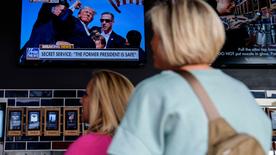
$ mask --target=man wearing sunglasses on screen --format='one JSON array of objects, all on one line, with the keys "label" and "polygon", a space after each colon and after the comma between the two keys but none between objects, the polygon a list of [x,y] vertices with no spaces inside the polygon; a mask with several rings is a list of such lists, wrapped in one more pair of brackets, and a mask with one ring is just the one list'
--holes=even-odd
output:
[{"label": "man wearing sunglasses on screen", "polygon": [[105,48],[121,48],[125,47],[125,45],[126,39],[119,35],[114,32],[112,27],[114,23],[114,15],[110,12],[103,12],[101,15],[101,20],[100,18],[101,26],[102,27],[100,27],[95,26],[91,28],[92,35],[95,34],[100,33],[105,39],[107,43]]}]

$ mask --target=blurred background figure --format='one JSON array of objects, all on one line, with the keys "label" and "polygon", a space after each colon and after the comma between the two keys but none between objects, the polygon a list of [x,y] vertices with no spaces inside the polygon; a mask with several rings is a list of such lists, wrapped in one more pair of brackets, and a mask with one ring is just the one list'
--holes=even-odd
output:
[{"label": "blurred background figure", "polygon": [[139,59],[140,61],[144,61],[145,57],[145,51],[141,48],[140,43],[141,45],[142,36],[140,32],[136,30],[132,30],[128,31],[128,32],[126,36],[126,48],[138,48],[139,50]]},{"label": "blurred background figure", "polygon": [[249,18],[243,15],[240,15],[236,14],[235,9],[236,11],[236,5],[237,1],[235,0],[207,0],[207,1],[214,9],[220,17],[223,23],[226,30],[237,29],[242,27],[244,25],[242,24],[250,23],[256,21],[259,17],[261,15],[257,14],[251,18]]},{"label": "blurred background figure", "polygon": [[77,139],[74,143],[70,145],[65,155],[107,155],[107,149],[111,141],[115,131],[119,124],[125,112],[128,100],[132,92],[133,88],[132,84],[126,77],[119,73],[113,71],[107,70],[100,70],[93,73],[91,80],[88,83],[86,90],[87,95],[83,96],[81,101],[83,108],[83,121],[89,123],[89,130],[87,134]]},{"label": "blurred background figure", "polygon": [[140,47],[142,36],[140,32],[136,30],[132,30],[128,31],[128,32],[126,36],[126,43],[127,47],[140,48]]},{"label": "blurred background figure", "polygon": [[94,35],[96,36],[92,36],[92,38],[95,43],[97,49],[104,49],[106,45],[106,41],[104,37],[101,35]]},{"label": "blurred background figure", "polygon": [[235,0],[216,0],[217,3],[216,8],[217,12],[221,15],[228,15],[233,13],[235,9]]},{"label": "blurred background figure", "polygon": [[228,51],[232,50],[237,51],[238,48],[253,46],[256,41],[257,40],[253,37],[249,36],[248,27],[249,24],[257,22],[260,19],[261,15],[258,11],[257,13],[252,12],[252,15],[248,15],[246,16],[242,14],[237,14],[236,9],[236,5],[240,2],[237,0],[207,0],[207,1],[214,9],[220,17],[226,31],[226,40],[223,51],[224,50]]}]

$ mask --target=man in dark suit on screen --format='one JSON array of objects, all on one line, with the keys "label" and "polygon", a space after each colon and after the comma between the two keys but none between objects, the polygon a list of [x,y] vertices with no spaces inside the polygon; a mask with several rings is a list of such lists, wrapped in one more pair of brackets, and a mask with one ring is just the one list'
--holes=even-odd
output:
[{"label": "man in dark suit on screen", "polygon": [[97,26],[92,27],[91,31],[92,35],[94,34],[98,34],[103,35],[107,43],[105,48],[124,48],[125,46],[126,39],[121,36],[117,34],[113,31],[112,27],[114,23],[114,16],[112,13],[108,12],[105,12],[101,14],[101,20],[100,18],[101,23],[101,27],[97,27]]},{"label": "man in dark suit on screen", "polygon": [[64,12],[69,6],[69,5],[66,0],[62,0],[58,3],[43,3],[38,13],[37,18],[33,26],[29,39],[21,49],[20,52],[19,63],[21,64],[25,63],[26,57],[26,52],[27,48],[38,48],[40,44],[55,44],[57,41],[58,31],[59,33],[58,26],[59,22],[62,18],[62,16]]},{"label": "man in dark suit on screen", "polygon": [[80,5],[80,1],[76,1],[74,5],[70,9],[66,9],[64,14],[62,15],[62,19],[60,25],[61,27],[59,33],[59,39],[58,37],[59,42],[56,44],[64,44],[68,43],[73,44],[75,48],[95,48],[95,44],[91,38],[90,35],[88,25],[93,19],[95,14],[95,12],[93,8],[87,6],[83,7],[79,10],[78,16],[77,18],[73,16],[73,12],[74,10],[79,8],[81,4]]}]

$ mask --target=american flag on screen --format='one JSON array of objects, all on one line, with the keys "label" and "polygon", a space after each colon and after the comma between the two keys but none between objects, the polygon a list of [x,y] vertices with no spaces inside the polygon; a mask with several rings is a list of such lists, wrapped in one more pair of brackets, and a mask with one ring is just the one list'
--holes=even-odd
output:
[{"label": "american flag on screen", "polygon": [[109,1],[114,8],[117,12],[121,13],[121,11],[119,9],[120,6],[129,4],[144,5],[144,0],[109,0]]}]

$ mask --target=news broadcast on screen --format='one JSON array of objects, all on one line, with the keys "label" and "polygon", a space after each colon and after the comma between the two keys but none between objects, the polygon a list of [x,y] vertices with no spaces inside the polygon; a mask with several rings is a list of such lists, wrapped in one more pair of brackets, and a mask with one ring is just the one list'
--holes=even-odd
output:
[{"label": "news broadcast on screen", "polygon": [[116,62],[130,62],[145,63],[145,46],[144,23],[144,0],[131,1],[121,0],[103,0],[99,1],[83,0],[22,0],[21,23],[20,50],[17,62],[21,65],[45,64],[69,62],[73,64],[80,62],[111,62],[116,65]]},{"label": "news broadcast on screen", "polygon": [[[212,66],[219,67],[235,67],[240,68],[245,67],[249,68],[260,67],[264,68],[276,65],[276,0],[250,0],[252,1],[234,0],[225,1],[219,0],[206,0],[213,7],[220,17],[225,29],[226,35],[226,41],[216,60]],[[226,3],[229,7],[225,8],[219,7]]]}]

